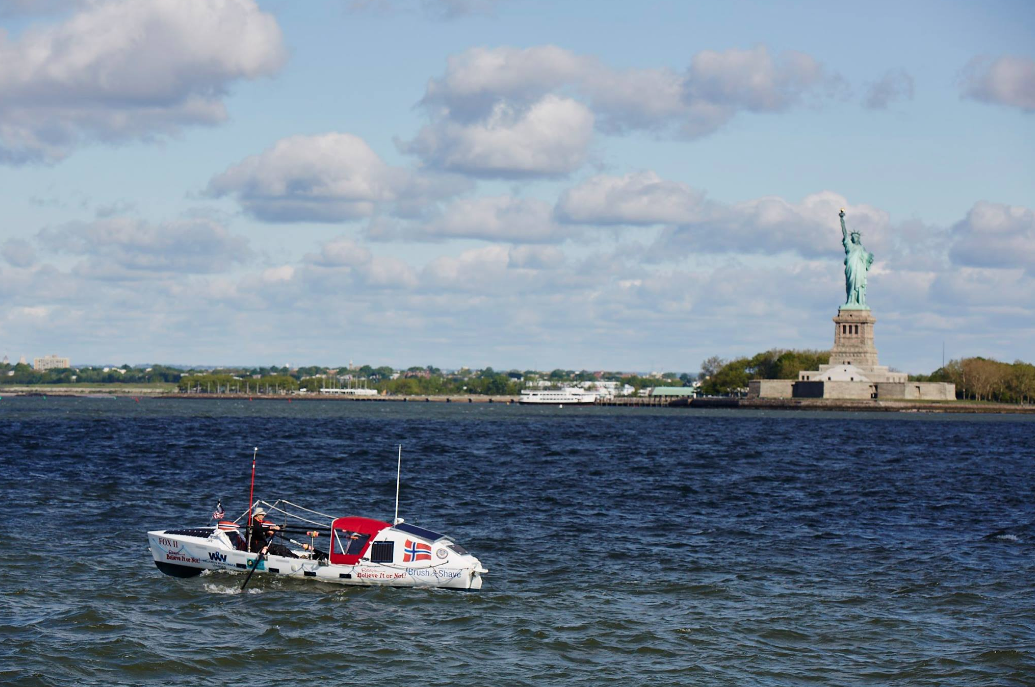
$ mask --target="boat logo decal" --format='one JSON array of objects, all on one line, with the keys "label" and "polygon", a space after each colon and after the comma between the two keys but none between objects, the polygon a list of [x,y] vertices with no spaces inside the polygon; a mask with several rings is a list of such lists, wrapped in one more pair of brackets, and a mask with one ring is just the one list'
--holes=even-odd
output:
[{"label": "boat logo decal", "polygon": [[406,573],[381,570],[365,569],[361,569],[356,572],[355,579],[375,579],[392,580],[403,579]]},{"label": "boat logo decal", "polygon": [[418,542],[406,538],[403,559],[403,563],[426,560],[431,561],[431,545],[426,543]]},{"label": "boat logo decal", "polygon": [[216,552],[209,552],[210,561],[226,562],[226,555]]},{"label": "boat logo decal", "polygon": [[440,559],[444,559],[447,558],[448,554],[447,550],[443,548],[439,548],[436,552],[436,556]]},{"label": "boat logo decal", "polygon": [[406,568],[406,574],[415,578],[434,578],[440,580],[459,579],[463,570],[455,569],[427,568]]}]

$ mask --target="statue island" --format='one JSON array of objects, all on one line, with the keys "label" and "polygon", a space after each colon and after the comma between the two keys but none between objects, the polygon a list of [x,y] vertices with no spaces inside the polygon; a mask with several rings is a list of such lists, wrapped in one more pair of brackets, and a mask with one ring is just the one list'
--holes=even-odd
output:
[{"label": "statue island", "polygon": [[849,232],[845,223],[845,212],[843,207],[839,213],[844,251],[845,301],[834,318],[834,343],[828,364],[819,366],[819,370],[799,372],[798,380],[757,380],[749,382],[749,398],[805,398],[893,400],[955,400],[955,387],[952,383],[908,382],[908,374],[890,371],[888,367],[879,365],[874,339],[875,318],[866,302],[867,274],[874,261],[874,255],[864,248],[860,231]]}]

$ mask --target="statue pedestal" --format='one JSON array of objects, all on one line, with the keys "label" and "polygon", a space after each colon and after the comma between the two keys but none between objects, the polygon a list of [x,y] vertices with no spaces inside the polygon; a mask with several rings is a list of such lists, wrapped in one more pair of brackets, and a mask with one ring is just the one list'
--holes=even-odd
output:
[{"label": "statue pedestal", "polygon": [[874,327],[876,320],[869,309],[859,309],[841,308],[833,319],[835,326],[834,346],[831,351],[829,366],[852,365],[863,369],[879,367],[878,356],[874,341]]}]

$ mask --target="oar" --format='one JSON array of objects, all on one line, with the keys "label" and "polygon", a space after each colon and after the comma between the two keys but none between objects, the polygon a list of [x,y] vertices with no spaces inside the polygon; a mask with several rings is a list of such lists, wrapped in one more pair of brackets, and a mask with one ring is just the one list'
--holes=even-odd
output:
[{"label": "oar", "polygon": [[243,592],[258,565],[266,554],[266,552],[268,549],[268,543],[267,546],[262,549],[257,557],[248,573],[244,582],[241,588],[241,592]]}]

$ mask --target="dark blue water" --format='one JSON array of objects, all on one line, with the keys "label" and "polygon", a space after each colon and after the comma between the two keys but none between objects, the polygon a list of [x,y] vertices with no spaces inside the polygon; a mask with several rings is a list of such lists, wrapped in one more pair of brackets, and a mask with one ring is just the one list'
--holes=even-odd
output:
[{"label": "dark blue water", "polygon": [[[542,685],[546,684],[781,685],[790,684],[1033,685],[1035,676],[1035,424],[1030,418],[726,412],[628,409],[542,409],[478,405],[5,398],[0,401],[0,489],[5,515],[0,536],[0,683],[7,685],[205,684],[364,683],[382,685]],[[491,569],[482,592],[346,588],[279,579],[258,579],[248,594],[235,593],[241,578],[220,573],[182,581],[159,574],[147,552],[145,530],[206,522],[218,498],[235,515],[246,507],[252,446],[259,446],[257,497],[284,497],[322,510],[390,519],[394,503],[396,444],[404,445],[401,515],[411,522],[449,533]]]}]

